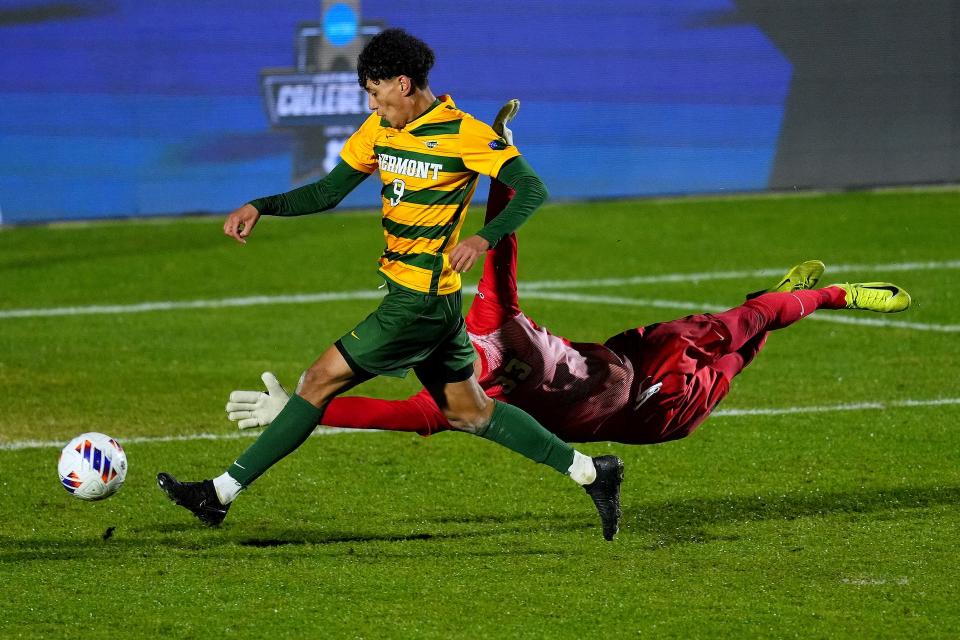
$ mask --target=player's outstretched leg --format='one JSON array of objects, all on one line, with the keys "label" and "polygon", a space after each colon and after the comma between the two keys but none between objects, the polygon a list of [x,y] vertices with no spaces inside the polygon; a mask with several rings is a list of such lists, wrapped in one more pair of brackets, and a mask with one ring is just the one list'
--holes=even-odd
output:
[{"label": "player's outstretched leg", "polygon": [[768,332],[786,327],[820,308],[843,308],[840,303],[843,294],[839,291],[828,289],[813,289],[819,281],[825,269],[824,263],[819,260],[808,260],[791,268],[778,283],[767,289],[748,294],[744,304],[724,312],[711,315],[726,326],[729,338],[714,346],[719,357],[735,354],[750,345],[744,352],[740,353],[744,366],[752,360],[764,343]]},{"label": "player's outstretched leg", "polygon": [[209,526],[217,526],[223,521],[231,504],[222,504],[218,497],[212,480],[206,480],[199,482],[180,482],[168,473],[161,472],[157,476],[157,483],[161,490],[175,503],[186,508],[205,524]]},{"label": "player's outstretched leg", "polygon": [[499,401],[493,401],[493,412],[486,427],[475,433],[485,438],[510,449],[536,462],[545,464],[566,475],[584,488],[593,501],[600,517],[603,535],[606,540],[612,540],[618,529],[621,515],[620,502],[620,487],[623,477],[624,463],[613,455],[592,458],[584,455],[548,431],[531,416],[518,408]]},{"label": "player's outstretched leg", "polygon": [[307,370],[302,388],[292,395],[270,424],[251,445],[247,447],[222,475],[199,482],[180,482],[168,473],[160,473],[157,477],[158,486],[174,502],[190,511],[207,525],[214,526],[223,521],[230,505],[239,493],[275,464],[301,446],[315,429],[331,399],[345,389],[355,386],[362,378],[354,373],[337,348],[333,345]]},{"label": "player's outstretched leg", "polygon": [[[884,313],[892,313],[906,310],[911,305],[911,298],[907,292],[897,285],[881,282],[841,284],[810,290],[804,288],[807,283],[816,282],[822,272],[822,264],[817,261],[808,261],[792,269],[777,287],[786,291],[774,291],[762,294],[736,308],[712,316],[727,327],[729,338],[713,346],[719,356],[739,351],[749,344],[762,345],[766,332],[784,328],[819,309],[845,309],[866,310]],[[741,353],[746,364],[755,354]]]},{"label": "player's outstretched leg", "polygon": [[746,298],[750,300],[767,293],[796,291],[813,289],[819,281],[825,269],[824,263],[819,260],[808,260],[790,269],[778,284],[768,289],[758,291],[747,294]]},{"label": "player's outstretched leg", "polygon": [[603,536],[608,541],[612,541],[619,528],[619,524],[622,514],[620,504],[620,488],[624,473],[624,464],[618,457],[611,455],[592,458],[596,472],[596,479],[590,484],[583,487],[594,503],[601,518]]},{"label": "player's outstretched leg", "polygon": [[845,294],[845,309],[866,310],[883,313],[892,313],[904,311],[911,305],[911,296],[900,287],[891,283],[879,282],[871,282],[869,283],[835,284],[830,286],[841,289]]}]

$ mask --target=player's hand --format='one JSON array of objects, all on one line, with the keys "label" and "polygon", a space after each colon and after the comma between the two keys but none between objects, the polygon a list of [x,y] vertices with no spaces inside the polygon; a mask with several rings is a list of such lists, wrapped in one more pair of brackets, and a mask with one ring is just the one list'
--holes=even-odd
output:
[{"label": "player's hand", "polygon": [[233,238],[240,243],[245,244],[247,236],[251,233],[259,218],[260,214],[255,207],[248,203],[230,213],[227,218],[223,227],[225,235]]},{"label": "player's hand", "polygon": [[240,430],[269,426],[288,402],[289,396],[272,373],[264,372],[261,378],[268,392],[246,391],[239,390],[231,392],[226,408],[229,420],[237,422]]},{"label": "player's hand", "polygon": [[451,250],[449,256],[451,267],[456,271],[460,273],[464,273],[473,267],[479,257],[485,253],[489,248],[489,241],[478,235],[474,235],[461,242]]}]

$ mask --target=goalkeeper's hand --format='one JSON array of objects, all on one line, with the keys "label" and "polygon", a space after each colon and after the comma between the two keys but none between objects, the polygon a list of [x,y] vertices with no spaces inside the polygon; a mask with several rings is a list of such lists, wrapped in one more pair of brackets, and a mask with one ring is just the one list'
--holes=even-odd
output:
[{"label": "goalkeeper's hand", "polygon": [[229,420],[236,422],[240,430],[269,426],[288,402],[289,396],[273,373],[265,372],[260,376],[268,392],[248,391],[238,390],[231,392],[226,408]]}]

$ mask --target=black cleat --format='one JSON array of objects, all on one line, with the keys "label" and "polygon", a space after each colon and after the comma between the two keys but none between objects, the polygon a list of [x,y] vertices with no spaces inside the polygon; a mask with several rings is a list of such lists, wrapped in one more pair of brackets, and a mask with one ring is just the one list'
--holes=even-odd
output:
[{"label": "black cleat", "polygon": [[604,538],[608,541],[612,540],[618,531],[620,518],[622,514],[620,504],[620,486],[623,479],[624,465],[621,459],[612,455],[593,457],[593,462],[597,473],[595,481],[583,487],[595,504],[601,519]]},{"label": "black cleat", "polygon": [[157,484],[170,500],[190,511],[207,526],[217,526],[224,520],[230,505],[223,505],[218,498],[212,480],[205,480],[201,482],[180,482],[167,473],[162,472],[157,475]]}]

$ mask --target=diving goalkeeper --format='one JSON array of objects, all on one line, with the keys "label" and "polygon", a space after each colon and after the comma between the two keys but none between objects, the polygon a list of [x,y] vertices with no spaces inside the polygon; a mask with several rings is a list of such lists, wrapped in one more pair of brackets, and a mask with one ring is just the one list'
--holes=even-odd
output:
[{"label": "diving goalkeeper", "polygon": [[[782,329],[821,309],[855,309],[886,313],[903,311],[912,303],[907,291],[888,283],[838,284],[814,290],[824,270],[823,262],[812,260],[794,267],[773,288],[753,294],[744,304],[721,313],[696,315],[623,331],[601,343],[574,342],[552,334],[521,311],[517,286],[517,237],[512,233],[487,252],[482,278],[466,319],[467,333],[478,355],[475,367],[479,383],[489,397],[521,408],[567,442],[613,441],[628,444],[651,444],[682,438],[692,433],[728,393],[733,379],[756,357],[772,331]],[[323,417],[322,424],[329,427],[371,428],[432,434],[452,428],[426,389],[407,399],[394,401],[360,397],[335,397]],[[226,408],[230,419],[238,422],[241,429],[268,425],[285,404],[287,395],[272,373],[262,375],[268,392],[234,391]],[[510,202],[511,190],[498,181],[492,181],[486,215],[491,220]],[[506,128],[501,133],[510,143],[513,134]]]}]

